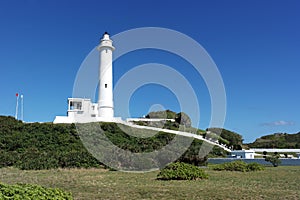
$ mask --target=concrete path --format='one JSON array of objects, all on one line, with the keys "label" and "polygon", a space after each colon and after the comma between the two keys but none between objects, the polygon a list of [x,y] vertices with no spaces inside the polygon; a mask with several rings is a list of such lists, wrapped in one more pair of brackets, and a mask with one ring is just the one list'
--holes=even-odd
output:
[{"label": "concrete path", "polygon": [[[157,131],[165,132],[174,134],[184,136],[193,138],[201,140],[206,142],[212,145],[217,146],[225,150],[226,151],[230,152],[232,151],[228,148],[220,144],[214,142],[207,139],[203,138],[203,136],[194,134],[192,133],[180,131],[178,131],[167,129],[153,127],[147,126],[143,126],[137,125],[130,123],[122,121],[121,124],[125,124],[124,125],[139,129],[145,129]],[[119,123],[121,122],[117,122]]]}]

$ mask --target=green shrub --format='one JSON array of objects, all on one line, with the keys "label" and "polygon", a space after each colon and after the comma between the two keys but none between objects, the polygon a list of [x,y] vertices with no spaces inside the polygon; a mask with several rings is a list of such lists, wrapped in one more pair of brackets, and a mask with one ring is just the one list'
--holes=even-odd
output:
[{"label": "green shrub", "polygon": [[248,164],[247,165],[247,171],[261,171],[265,169],[263,165],[256,163],[250,163]]},{"label": "green shrub", "polygon": [[245,162],[241,161],[233,161],[235,162],[230,162],[221,164],[214,166],[214,168],[212,169],[219,171],[224,171],[222,170],[231,171],[240,171],[245,172],[247,168],[247,164]]},{"label": "green shrub", "polygon": [[37,185],[23,184],[9,185],[0,183],[0,199],[3,200],[13,199],[16,200],[24,200],[22,199],[28,200],[32,199],[47,200],[55,199],[56,200],[72,200],[73,198],[71,194],[71,193],[63,191],[63,190],[55,188],[47,188]]},{"label": "green shrub", "polygon": [[255,171],[259,171],[264,170],[264,167],[261,165],[257,163],[252,163],[248,164],[243,161],[238,160],[238,161],[229,162],[227,163],[219,164],[213,167],[214,170],[221,171],[237,171],[244,172]]},{"label": "green shrub", "polygon": [[157,176],[157,179],[162,180],[191,180],[204,179],[208,178],[208,175],[200,168],[190,164],[178,162],[176,162],[168,165],[163,169],[161,170]]}]

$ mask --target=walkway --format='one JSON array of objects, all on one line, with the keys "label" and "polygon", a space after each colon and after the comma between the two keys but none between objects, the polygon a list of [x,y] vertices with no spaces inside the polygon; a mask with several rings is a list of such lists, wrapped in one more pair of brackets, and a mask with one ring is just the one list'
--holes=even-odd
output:
[{"label": "walkway", "polygon": [[[167,129],[152,127],[148,126],[144,126],[136,125],[131,123],[125,122],[123,120],[122,124],[135,128],[141,129],[145,129],[157,131],[165,132],[174,134],[184,136],[193,138],[201,140],[206,142],[212,145],[217,146],[225,150],[226,151],[231,152],[231,150],[223,145],[216,143],[207,139],[203,138],[203,136],[194,134],[192,133],[180,131],[178,131]],[[119,121],[118,123],[120,123]]]}]

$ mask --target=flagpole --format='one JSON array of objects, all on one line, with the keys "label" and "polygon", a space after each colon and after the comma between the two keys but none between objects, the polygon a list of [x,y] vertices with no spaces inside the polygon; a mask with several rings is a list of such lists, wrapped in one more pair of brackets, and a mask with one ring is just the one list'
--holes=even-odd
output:
[{"label": "flagpole", "polygon": [[19,95],[20,94],[16,93],[16,106],[15,119],[19,118],[18,117],[18,105]]},{"label": "flagpole", "polygon": [[23,94],[19,97],[21,97],[21,121],[23,121],[23,108],[24,110],[23,105],[24,105],[23,100]]}]

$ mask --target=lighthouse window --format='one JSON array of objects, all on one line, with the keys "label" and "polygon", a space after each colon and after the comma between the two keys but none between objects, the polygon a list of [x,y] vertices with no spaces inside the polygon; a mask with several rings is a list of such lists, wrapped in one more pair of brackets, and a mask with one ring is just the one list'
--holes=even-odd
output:
[{"label": "lighthouse window", "polygon": [[106,52],[107,54],[107,49],[105,50]]},{"label": "lighthouse window", "polygon": [[105,84],[105,88],[107,88],[107,84]]}]

